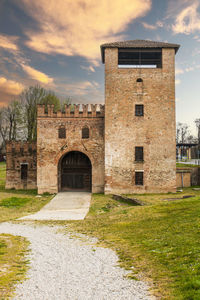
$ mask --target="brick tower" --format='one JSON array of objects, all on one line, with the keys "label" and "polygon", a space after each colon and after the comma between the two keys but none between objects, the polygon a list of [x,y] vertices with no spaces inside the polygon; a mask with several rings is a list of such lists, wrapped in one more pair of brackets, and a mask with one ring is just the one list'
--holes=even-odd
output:
[{"label": "brick tower", "polygon": [[179,45],[167,43],[137,40],[123,42],[109,43],[101,45],[102,60],[105,65],[105,193],[133,193],[156,192],[173,192],[176,188],[176,156],[175,127],[175,53],[178,51]]}]

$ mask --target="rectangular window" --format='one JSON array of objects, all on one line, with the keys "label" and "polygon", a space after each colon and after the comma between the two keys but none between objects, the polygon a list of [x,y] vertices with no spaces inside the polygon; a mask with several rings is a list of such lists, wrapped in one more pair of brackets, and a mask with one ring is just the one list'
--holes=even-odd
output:
[{"label": "rectangular window", "polygon": [[143,161],[143,147],[135,147],[135,161]]},{"label": "rectangular window", "polygon": [[58,131],[58,135],[60,139],[65,139],[66,137],[66,129],[64,127],[60,127]]},{"label": "rectangular window", "polygon": [[118,53],[118,66],[124,68],[122,67],[133,68],[161,68],[162,66],[162,49],[156,48],[147,49],[141,48],[119,48]]},{"label": "rectangular window", "polygon": [[28,164],[21,164],[21,179],[23,180],[27,180],[28,174]]},{"label": "rectangular window", "polygon": [[143,185],[143,172],[139,171],[136,171],[135,174],[135,185]]},{"label": "rectangular window", "polygon": [[135,116],[144,116],[144,105],[135,105]]}]

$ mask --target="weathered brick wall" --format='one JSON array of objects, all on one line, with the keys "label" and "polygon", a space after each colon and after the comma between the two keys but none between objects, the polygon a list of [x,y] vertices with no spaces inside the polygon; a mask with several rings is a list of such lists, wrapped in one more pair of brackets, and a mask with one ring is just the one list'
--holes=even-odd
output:
[{"label": "weathered brick wall", "polygon": [[[25,189],[35,189],[37,188],[36,183],[36,176],[37,172],[36,168],[37,164],[36,149],[36,143],[18,142],[13,142],[8,142],[6,145],[6,188]],[[27,164],[28,166],[27,180],[25,180],[21,179],[21,164]]]},{"label": "weathered brick wall", "polygon": [[[105,193],[124,193],[165,192],[175,191],[176,185],[176,167],[175,120],[175,87],[174,62],[175,50],[166,48],[162,49],[162,68],[148,69],[122,69],[118,68],[118,48],[107,48],[105,51],[105,158]],[[136,146],[140,146],[144,147],[144,163],[136,163],[134,155]],[[144,186],[135,186],[135,170],[144,170]],[[135,117],[135,104],[144,104],[144,117]],[[137,78],[142,78],[143,83],[136,82]]]},{"label": "weathered brick wall", "polygon": [[[53,106],[48,106],[48,113],[45,113],[44,106],[38,106],[37,131],[37,178],[38,192],[41,193],[46,192],[55,193],[59,191],[60,185],[59,163],[65,154],[71,151],[79,151],[87,155],[91,162],[92,166],[92,192],[103,192],[104,188],[104,107],[95,105],[87,106],[89,105],[77,105],[73,106],[67,105],[64,113],[61,112],[53,113]],[[66,139],[58,139],[58,130],[60,126],[64,126],[66,129]],[[88,126],[90,131],[90,135],[89,139],[82,139],[81,132],[82,134],[82,127]]]}]

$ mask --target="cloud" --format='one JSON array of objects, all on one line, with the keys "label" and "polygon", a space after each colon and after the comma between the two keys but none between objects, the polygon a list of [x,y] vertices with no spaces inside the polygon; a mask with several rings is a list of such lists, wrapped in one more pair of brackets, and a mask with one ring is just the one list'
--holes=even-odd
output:
[{"label": "cloud", "polygon": [[80,82],[73,83],[69,83],[65,84],[65,88],[66,90],[69,94],[78,95],[85,95],[93,89],[96,89],[98,84],[99,83],[87,81],[78,81]]},{"label": "cloud", "polygon": [[101,43],[121,39],[127,26],[137,18],[145,15],[150,10],[152,0],[118,0],[114,1],[106,0],[97,1],[87,0],[76,1],[66,0],[49,1],[49,0],[32,1],[28,0],[21,0],[18,4],[33,18],[36,20],[37,24],[40,28],[38,31],[33,29],[28,29],[24,32],[28,38],[26,45],[36,51],[49,54],[53,54],[57,53],[69,56],[79,55],[84,57],[95,63],[100,56],[99,47]]},{"label": "cloud", "polygon": [[144,22],[142,22],[143,27],[146,29],[153,30],[157,29],[157,26],[156,25],[152,25]]},{"label": "cloud", "polygon": [[4,48],[5,49],[14,50],[18,50],[18,45],[17,47],[16,42],[18,38],[14,36],[8,36],[0,34],[0,47]]},{"label": "cloud", "polygon": [[175,70],[175,74],[178,75],[185,73],[184,72],[184,70],[178,67],[176,67]]},{"label": "cloud", "polygon": [[176,86],[177,85],[181,83],[181,80],[180,79],[176,79],[175,82]]},{"label": "cloud", "polygon": [[49,84],[53,82],[53,78],[50,77],[44,73],[37,70],[27,65],[21,64],[23,65],[21,65],[24,71],[25,72],[33,79],[41,83],[45,84]]},{"label": "cloud", "polygon": [[195,1],[197,0],[191,2],[187,2],[191,4],[181,10],[181,12],[176,16],[174,25],[172,25],[172,29],[175,34],[179,33],[188,34],[193,33],[200,30],[200,15],[198,12],[198,8],[200,4],[199,1]]},{"label": "cloud", "polygon": [[[17,96],[21,93],[24,88],[24,86],[20,83],[12,80],[8,80],[8,79],[4,77],[0,77],[0,92],[1,98],[0,102],[3,103],[5,103],[10,100],[15,96]],[[1,103],[0,105],[1,107]]]},{"label": "cloud", "polygon": [[163,22],[159,21],[157,21],[155,25],[149,24],[145,22],[142,22],[142,24],[145,29],[152,30],[156,30],[158,28],[162,28],[164,26]]},{"label": "cloud", "polygon": [[95,70],[93,66],[91,65],[89,66],[81,66],[82,69],[87,71],[90,72],[95,72]]}]

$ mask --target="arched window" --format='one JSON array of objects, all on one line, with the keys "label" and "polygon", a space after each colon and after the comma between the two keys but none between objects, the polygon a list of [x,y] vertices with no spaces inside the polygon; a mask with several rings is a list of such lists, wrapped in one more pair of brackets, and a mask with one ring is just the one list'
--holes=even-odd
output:
[{"label": "arched window", "polygon": [[86,139],[89,138],[89,128],[88,127],[84,127],[83,129],[82,127],[82,139]]},{"label": "arched window", "polygon": [[143,82],[142,78],[139,78],[135,81],[138,82]]},{"label": "arched window", "polygon": [[58,137],[61,139],[65,139],[66,137],[66,131],[65,127],[60,127],[58,130]]}]

